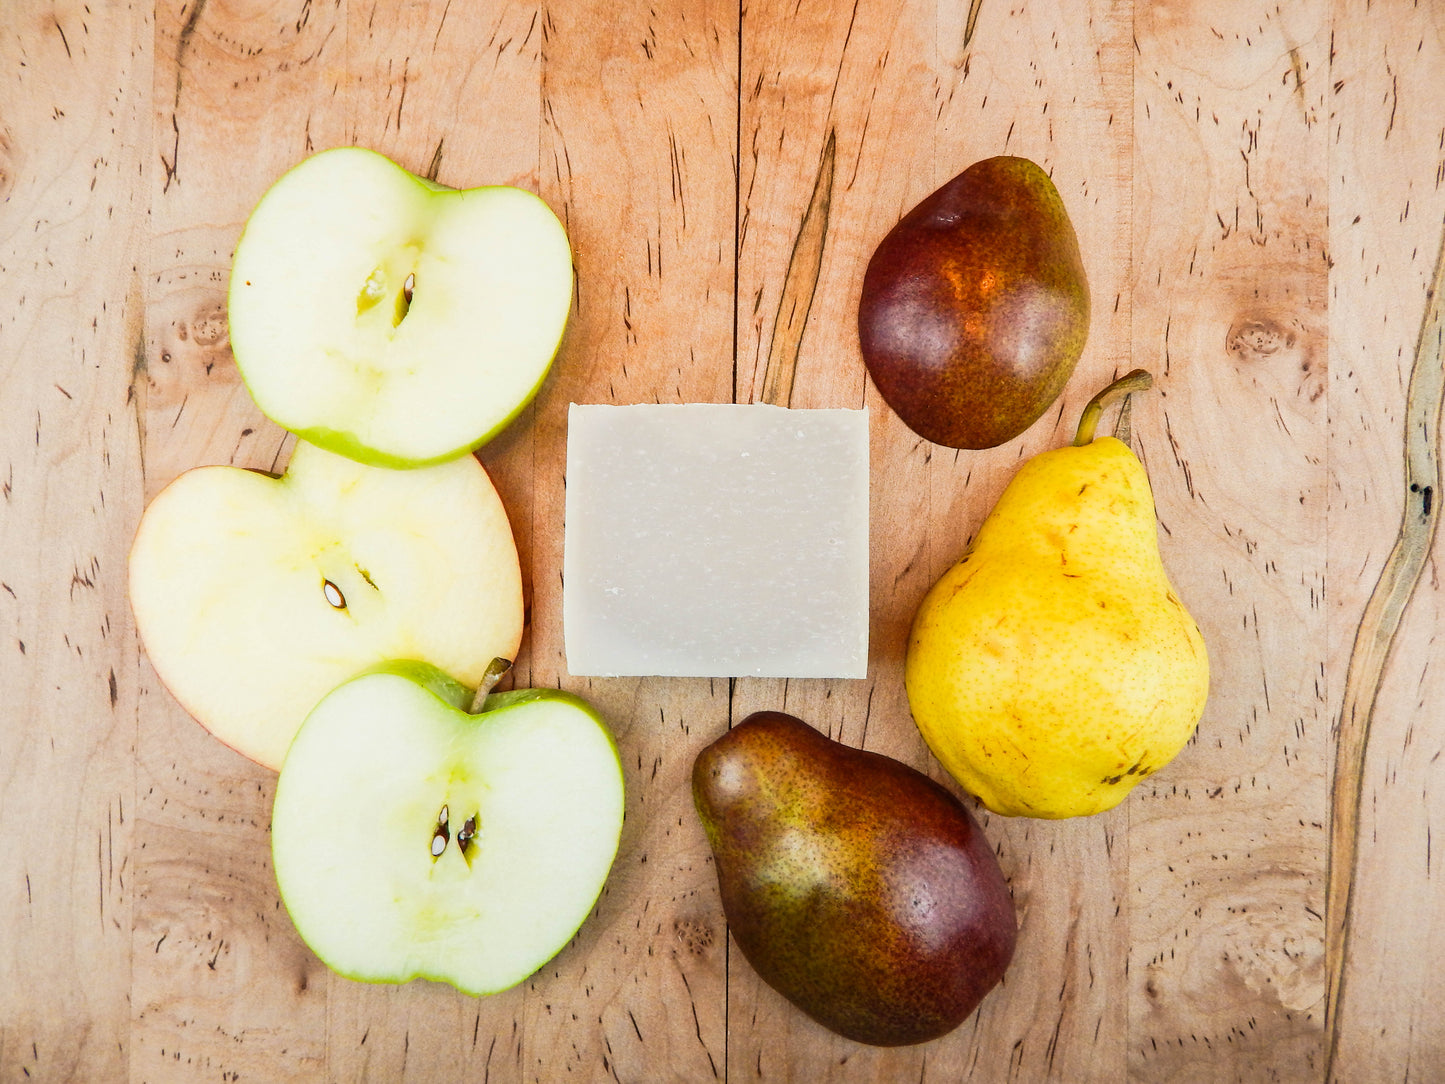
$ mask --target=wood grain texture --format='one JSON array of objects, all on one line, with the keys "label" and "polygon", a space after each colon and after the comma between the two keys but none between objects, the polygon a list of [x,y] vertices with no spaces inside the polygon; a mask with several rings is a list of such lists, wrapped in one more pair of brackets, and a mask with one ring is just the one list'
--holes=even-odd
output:
[{"label": "wood grain texture", "polygon": [[[740,401],[769,401],[780,384],[790,389],[787,401],[795,408],[870,408],[872,470],[891,462],[901,487],[873,487],[870,503],[870,583],[891,583],[906,557],[878,538],[897,528],[896,499],[917,500],[904,478],[920,479],[921,459],[905,463],[882,450],[890,431],[857,357],[856,298],[877,215],[873,208],[878,180],[899,168],[887,162],[887,132],[908,132],[927,142],[929,129],[923,101],[931,60],[928,4],[831,3],[792,8],[779,5],[748,6],[742,18],[737,313],[737,396]],[[729,1078],[798,1081],[918,1079],[921,1049],[882,1051],[843,1041],[799,1013],[757,977],[734,944],[730,953],[728,1013]],[[844,682],[739,680],[732,722],[758,710],[787,710],[837,739],[924,764],[897,682],[878,679],[901,664],[901,642],[879,632],[877,593],[872,591],[869,678]]]},{"label": "wood grain texture", "polygon": [[138,346],[147,192],[135,182],[144,171],[149,138],[150,25],[148,12],[129,6],[92,14],[83,4],[24,4],[5,13],[14,28],[0,37],[0,276],[6,287],[0,310],[0,683],[6,705],[0,729],[0,1057],[0,1079],[116,1079],[124,1076],[132,1044],[129,1013],[137,792],[138,661],[125,592],[125,557],[143,497],[129,374]]},{"label": "wood grain texture", "polygon": [[1430,294],[1445,216],[1441,64],[1445,56],[1445,20],[1439,10],[1394,4],[1387,28],[1361,3],[1334,3],[1335,40],[1351,40],[1351,50],[1337,54],[1331,72],[1331,332],[1329,569],[1331,702],[1339,738],[1331,857],[1329,1070],[1333,1081],[1380,1079],[1385,1065],[1394,1079],[1429,1079],[1445,1064],[1445,1027],[1424,1007],[1439,996],[1438,962],[1445,948],[1445,895],[1432,845],[1433,828],[1441,824],[1445,737],[1440,725],[1441,591],[1439,579],[1438,488],[1425,495],[1439,456],[1439,390],[1442,364],[1428,315],[1440,302]]},{"label": "wood grain texture", "polygon": [[[347,8],[340,96],[346,124],[345,142],[374,148],[415,173],[453,187],[511,183],[537,192],[542,119],[541,12],[536,4],[459,5],[443,1]],[[431,1081],[457,1075],[483,1077],[493,1067],[523,1065],[527,1052],[527,987],[480,1001],[429,983],[398,988],[351,983],[332,976],[326,990],[328,1029],[326,1079]],[[485,453],[484,462],[507,508],[523,565],[532,561],[533,443],[525,421]],[[525,655],[516,660],[518,673],[527,674],[531,661]]]},{"label": "wood grain texture", "polygon": [[[154,156],[144,174],[150,207],[144,353],[134,379],[148,499],[185,469],[209,462],[276,471],[284,469],[292,441],[262,416],[245,391],[230,352],[225,303],[231,254],[249,209],[278,174],[312,151],[345,140],[343,118],[324,109],[336,90],[327,68],[344,44],[344,21],[335,9],[302,12],[177,2],[156,5],[151,96]],[[304,948],[280,905],[271,871],[268,828],[275,775],[217,744],[180,709],[145,662],[137,752],[136,911],[132,941],[133,974],[131,1074],[137,1078],[318,1078],[326,1064],[326,969]]]},{"label": "wood grain texture", "polygon": [[[931,583],[961,556],[1009,479],[1026,457],[1071,441],[1082,407],[1101,387],[1142,360],[1131,357],[1132,159],[1134,152],[1132,11],[1127,4],[1095,2],[1063,8],[984,2],[970,31],[961,6],[938,8],[938,120],[930,179],[936,187],[979,158],[1012,153],[1033,159],[1051,175],[1075,226],[1089,279],[1092,312],[1088,343],[1062,398],[1023,435],[995,449],[974,453],[927,447],[929,508],[925,560],[913,573],[898,616],[906,621]],[[1100,816],[1058,823],[986,816],[983,827],[997,840],[1020,914],[1020,940],[1014,963],[996,1000],[979,1014],[981,1035],[964,1065],[974,1077],[1027,1081],[1123,1080],[1126,1047],[1098,1044],[1097,1035],[1128,1032],[1127,966],[1134,921],[1127,905],[1131,847],[1124,809]]]},{"label": "wood grain texture", "polygon": [[1433,496],[1443,491],[1437,450],[1445,379],[1445,248],[1443,244],[1428,293],[1429,299],[1407,386],[1404,429],[1406,494],[1400,530],[1360,620],[1347,669],[1337,730],[1338,741],[1331,807],[1330,877],[1327,900],[1327,1070],[1333,1067],[1341,1032],[1340,1021],[1347,1013],[1345,977],[1353,955],[1352,899],[1359,885],[1361,812],[1366,754],[1386,668],[1398,638],[1405,613],[1417,591],[1437,533],[1438,518]]},{"label": "wood grain texture", "polygon": [[[1432,829],[1445,821],[1438,458],[1441,361],[1419,343],[1445,225],[1445,10],[1412,0],[970,0],[822,0],[812,3],[381,0],[13,0],[0,10],[0,919],[0,1081],[382,1080],[595,1081],[1405,1081],[1442,1075],[1445,901]],[[270,182],[310,152],[345,143],[366,144],[447,185],[511,183],[539,192],[569,228],[578,278],[572,322],[551,377],[515,425],[480,453],[509,510],[523,561],[529,624],[512,683],[567,688],[592,700],[617,734],[629,793],[619,861],[594,914],[557,958],[514,991],[475,1000],[436,984],[365,986],[331,975],[296,937],[273,884],[268,829],[275,776],[217,744],[171,700],[138,644],[126,601],[125,556],[145,500],[198,463],[284,468],[292,440],[256,411],[231,359],[224,298],[231,254],[246,215]],[[1212,699],[1192,745],[1115,812],[1071,823],[980,817],[1008,875],[1020,918],[1019,952],[1001,988],[952,1036],[913,1049],[867,1049],[824,1032],[763,984],[730,942],[688,784],[696,751],[754,709],[787,709],[840,740],[897,757],[948,783],[910,722],[900,672],[916,603],[963,550],[1020,461],[1069,438],[1081,407],[1106,380],[1139,365],[1158,385],[1132,402],[1133,443],[1152,475],[1165,566],[1211,647]],[[567,403],[733,402],[869,409],[872,459],[870,667],[859,681],[580,679],[568,674],[561,615]],[[1088,349],[1055,409],[1003,448],[957,454],[914,437],[873,392],[856,347],[856,298],[871,249],[909,207],[974,161],[998,153],[1028,155],[1050,172],[1077,227],[1094,298]]]},{"label": "wood grain texture", "polygon": [[726,933],[690,791],[691,763],[702,746],[726,726],[731,688],[726,680],[578,679],[567,676],[561,611],[567,404],[730,401],[735,213],[737,9],[717,4],[588,3],[549,9],[542,24],[543,113],[541,190],[563,218],[573,243],[579,293],[563,359],[537,402],[531,684],[564,686],[591,700],[615,729],[629,791],[622,847],[596,918],[582,933],[578,953],[557,958],[531,1001],[525,1080],[550,1081],[569,1072],[590,1079],[720,1080],[726,1073]]},{"label": "wood grain texture", "polygon": [[[1136,362],[1157,368],[1158,395],[1136,397],[1135,436],[1155,487],[1165,559],[1181,596],[1197,608],[1212,662],[1211,699],[1195,741],[1130,809],[1130,1070],[1136,1080],[1250,1080],[1265,1070],[1317,1080],[1322,1070],[1324,865],[1329,721],[1324,687],[1325,591],[1327,201],[1328,13],[1325,4],[1297,4],[1284,11],[1199,3],[1136,12],[1136,225],[1135,310]],[[1170,146],[1169,160],[1146,153],[1150,146]]]}]

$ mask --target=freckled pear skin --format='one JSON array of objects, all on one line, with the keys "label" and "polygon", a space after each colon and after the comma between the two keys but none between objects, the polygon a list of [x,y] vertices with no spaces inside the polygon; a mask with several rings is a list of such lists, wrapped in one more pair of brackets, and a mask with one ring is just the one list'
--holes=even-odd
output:
[{"label": "freckled pear skin", "polygon": [[1059,397],[1084,349],[1090,320],[1090,293],[1077,237],[1060,194],[1046,172],[1030,160],[1002,155],[975,163],[909,211],[880,243],[868,265],[862,285],[858,317],[861,353],[876,388],[895,413],[917,434],[943,446],[971,449],[995,447],[1025,431]]},{"label": "freckled pear skin", "polygon": [[1021,468],[978,533],[972,549],[929,590],[914,619],[904,679],[914,719],[931,749],[958,782],[996,813],[1052,819],[1093,814],[1116,806],[1136,784],[1169,762],[1185,746],[1203,713],[1209,686],[1208,656],[1199,629],[1173,590],[1160,560],[1152,495],[1145,470],[1126,445],[1111,436],[1037,455]]},{"label": "freckled pear skin", "polygon": [[749,962],[762,978],[820,1024],[862,1044],[893,1046],[926,1042],[957,1027],[1001,979],[1015,949],[1016,921],[1012,899],[993,851],[973,817],[953,795],[918,771],[886,756],[836,743],[789,714],[762,711],[749,717],[698,755],[693,774],[694,799],[714,854],[721,897],[731,933]]}]

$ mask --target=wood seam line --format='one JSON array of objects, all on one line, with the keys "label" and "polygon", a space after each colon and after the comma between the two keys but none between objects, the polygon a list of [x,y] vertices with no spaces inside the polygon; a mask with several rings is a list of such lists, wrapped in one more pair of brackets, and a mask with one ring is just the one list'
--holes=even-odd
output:
[{"label": "wood seam line", "polygon": [[[1138,184],[1138,70],[1141,54],[1138,43],[1137,3],[1128,6],[1130,45],[1127,51],[1129,70],[1127,111],[1121,109],[1121,117],[1128,116],[1129,132],[1125,145],[1129,174],[1129,184],[1121,187],[1121,196],[1126,199],[1125,226],[1128,232],[1122,288],[1116,295],[1116,310],[1120,298],[1126,294],[1140,264],[1140,237],[1135,229],[1136,191]],[[1127,1080],[1143,1062],[1143,1054],[1136,1062],[1129,1043],[1139,1019],[1138,1000],[1132,987],[1131,963],[1134,957],[1133,908],[1121,899],[1115,904],[1115,914],[1122,914],[1124,927],[1122,1006],[1115,1010],[1115,1021],[1122,1020],[1125,1038],[1123,1050],[1115,1056]],[[1133,813],[1138,804],[1129,804],[1123,818],[1121,857],[1115,860],[1113,853],[1114,838],[1105,831],[1106,855],[1112,865],[1116,861],[1122,865],[1121,896],[1127,899],[1132,878],[1132,837]],[[1139,313],[1131,295],[1123,328],[1126,372],[1135,366]],[[1167,336],[1171,310],[1166,304],[1166,335],[1163,345],[1166,367],[1161,377],[1167,376],[1168,341]],[[1127,444],[1143,463],[1143,440],[1136,451],[1132,437],[1132,420],[1130,416],[1130,435]],[[1161,395],[1159,409],[1167,432],[1166,403]],[[1104,73],[1100,70],[1100,94],[1104,97]],[[1159,518],[1156,506],[1154,518],[1157,525]]]},{"label": "wood seam line", "polygon": [[[745,0],[738,0],[735,29],[736,51],[735,63],[736,93],[733,158],[734,168],[734,224],[731,365],[732,371],[731,392],[734,403],[739,397],[740,323],[743,189],[742,184],[742,155],[744,96]],[[731,1078],[732,939],[726,912],[722,911],[719,899],[719,915],[722,924],[721,947],[723,970],[722,1010],[723,1022],[722,1045],[722,1081],[726,1084]],[[736,678],[731,676],[727,680],[727,728],[730,732],[736,722],[735,708]],[[714,876],[707,880],[717,884],[715,865]]]},{"label": "wood seam line", "polygon": [[1405,610],[1416,589],[1433,546],[1438,518],[1434,504],[1441,492],[1438,438],[1445,384],[1445,238],[1442,237],[1408,385],[1404,437],[1406,495],[1400,530],[1362,615],[1350,655],[1337,728],[1337,746],[1330,807],[1331,824],[1326,903],[1326,963],[1325,1080],[1333,1080],[1346,987],[1345,980],[1358,867],[1359,839],[1365,765],[1373,716],[1383,677]]},{"label": "wood seam line", "polygon": [[819,278],[830,213],[836,154],[836,133],[830,129],[809,203],[796,236],[780,297],[765,367],[761,401],[785,407],[790,405],[801,343]]}]

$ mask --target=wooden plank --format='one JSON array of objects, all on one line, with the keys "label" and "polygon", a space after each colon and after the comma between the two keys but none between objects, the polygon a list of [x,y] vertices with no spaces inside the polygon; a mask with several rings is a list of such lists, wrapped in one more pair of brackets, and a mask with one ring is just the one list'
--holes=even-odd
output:
[{"label": "wooden plank", "polygon": [[1247,1080],[1269,1065],[1276,1080],[1317,1080],[1321,1072],[1326,772],[1329,724],[1324,691],[1327,301],[1327,131],[1330,32],[1326,4],[1193,4],[1185,20],[1163,9],[1136,7],[1136,224],[1135,359],[1156,369],[1158,392],[1137,403],[1135,432],[1156,489],[1165,562],[1182,599],[1197,614],[1211,650],[1211,698],[1196,739],[1169,770],[1151,779],[1130,811],[1130,1068],[1133,1079]]},{"label": "wooden plank", "polygon": [[[870,636],[868,678],[852,681],[739,679],[730,723],[758,710],[785,710],[839,741],[925,763],[899,687],[901,644],[877,633],[877,587],[897,580],[896,553],[877,536],[892,527],[897,499],[912,500],[909,482],[924,479],[920,459],[890,461],[886,407],[873,400],[856,342],[857,293],[868,251],[880,174],[887,174],[887,136],[930,146],[932,131],[928,107],[909,111],[909,100],[926,101],[929,72],[915,63],[930,13],[924,5],[829,4],[794,10],[767,5],[746,8],[742,19],[736,398],[802,408],[870,408],[870,478],[895,471],[892,493],[870,486]],[[730,939],[728,979],[728,1062],[730,1079],[805,1081],[919,1079],[916,1054],[862,1046],[838,1037],[806,1017],[763,981]],[[876,110],[878,127],[869,131],[870,110]]]},{"label": "wooden plank", "polygon": [[572,1073],[586,1078],[707,1080],[724,1078],[725,982],[724,930],[708,852],[693,809],[689,779],[695,754],[727,724],[730,685],[726,680],[578,679],[566,672],[561,610],[567,403],[724,402],[731,400],[735,255],[736,7],[718,3],[589,2],[548,13],[543,22],[542,194],[562,216],[573,242],[578,283],[573,322],[553,379],[543,388],[535,409],[534,543],[531,683],[561,685],[592,701],[615,730],[629,795],[621,851],[597,911],[571,950],[539,975],[528,1003],[525,1079],[550,1081]]},{"label": "wooden plank", "polygon": [[149,145],[148,85],[151,61],[147,13],[129,6],[93,11],[79,3],[7,5],[0,48],[0,270],[6,297],[0,309],[0,682],[6,703],[0,743],[0,1079],[123,1079],[127,1073],[133,865],[137,667],[125,593],[125,555],[142,496],[128,372],[138,346],[148,190],[138,181]]},{"label": "wooden plank", "polygon": [[[0,541],[0,1075],[0,1079],[946,1080],[1417,1079],[1445,1063],[1445,1028],[1436,1017],[1445,915],[1431,839],[1443,816],[1438,493],[1439,367],[1415,352],[1445,221],[1441,16],[1407,0],[1148,4],[1119,0],[830,3],[790,9],[710,3],[352,3],[103,5],[17,0],[0,19]],[[433,983],[366,987],[331,975],[297,938],[274,887],[267,830],[274,776],[221,747],[171,701],[136,644],[125,598],[124,557],[143,502],[181,471],[204,461],[282,467],[291,441],[255,411],[230,360],[223,303],[232,247],[248,210],[277,175],[311,151],[350,141],[371,145],[446,183],[511,182],[540,192],[570,227],[579,275],[574,323],[538,403],[482,455],[512,515],[526,571],[530,625],[512,683],[563,686],[594,700],[619,735],[630,792],[622,855],[595,914],[556,961],[513,992],[478,1001]],[[1214,693],[1197,741],[1119,812],[1070,823],[982,818],[1009,875],[1023,926],[1016,964],[977,1016],[947,1040],[910,1050],[867,1049],[826,1034],[765,987],[729,943],[688,781],[695,752],[755,707],[784,707],[833,735],[941,774],[910,722],[900,676],[916,602],[964,547],[1020,460],[1066,439],[1083,402],[1110,374],[1136,364],[1155,370],[1159,387],[1133,402],[1135,442],[1155,482],[1166,566],[1213,649]],[[659,400],[869,407],[874,482],[870,673],[859,682],[593,680],[568,674],[560,618],[567,403]],[[1087,352],[1057,409],[1003,449],[954,455],[916,439],[874,394],[856,352],[855,306],[867,255],[902,212],[974,159],[1007,151],[1049,168],[1078,227],[1093,288],[1094,321]]]},{"label": "wooden plank", "polygon": [[[457,188],[510,183],[536,192],[541,118],[540,12],[535,4],[463,5],[442,2],[349,6],[345,85],[334,108],[345,120],[348,142],[377,150],[415,173]],[[399,987],[363,984],[333,976],[329,983],[327,1079],[434,1080],[515,1072],[524,1060],[526,987],[483,999],[470,998],[443,984],[419,982]],[[483,457],[511,518],[524,569],[530,568],[534,446],[529,410]],[[530,668],[525,656],[517,660],[517,673],[525,676]]]},{"label": "wooden plank", "polygon": [[[1087,346],[1059,403],[1019,438],[987,452],[932,455],[927,583],[957,560],[1023,460],[1072,440],[1081,409],[1097,390],[1131,367],[1131,239],[1134,223],[1130,188],[1136,155],[1131,110],[1134,53],[1130,4],[1106,1],[1038,8],[987,3],[973,7],[977,16],[968,48],[959,46],[969,29],[960,9],[946,35],[941,26],[938,49],[959,72],[941,120],[934,180],[939,184],[971,162],[995,154],[1018,154],[1038,162],[1053,178],[1078,233],[1091,291],[1091,326]],[[985,816],[985,830],[994,837],[1018,907],[1021,937],[997,1004],[985,1004],[969,1066],[1006,1065],[1008,1080],[1112,1081],[1124,1078],[1128,946],[1133,935],[1127,900],[1130,847],[1127,805],[1104,815],[1059,822]]]},{"label": "wooden plank", "polygon": [[[857,347],[856,306],[880,177],[887,172],[887,136],[931,145],[931,117],[926,106],[910,112],[907,102],[927,96],[929,71],[915,63],[929,11],[922,5],[860,5],[855,12],[836,2],[796,11],[761,5],[743,12],[741,52],[737,398],[796,407],[870,407],[870,475],[897,470],[893,498],[871,487],[870,610],[876,610],[876,585],[897,579],[892,546],[877,543],[878,528],[888,531],[896,496],[909,494],[908,480],[923,478],[919,462],[880,462],[880,434],[890,434],[884,407],[869,400],[870,389]],[[865,1047],[835,1036],[800,1013],[761,980],[734,943],[729,944],[728,1062],[730,1079],[857,1080],[919,1078],[913,1054]],[[877,633],[877,613],[870,613],[869,677],[858,682],[739,680],[731,723],[756,710],[786,710],[840,741],[891,753],[921,765],[918,743],[897,683],[902,646]],[[878,128],[868,130],[870,108],[876,110]]]},{"label": "wooden plank", "polygon": [[[225,304],[231,253],[247,214],[273,180],[307,153],[343,140],[342,116],[327,106],[335,96],[345,40],[345,14],[332,7],[263,12],[177,1],[155,5],[154,156],[146,170],[152,194],[144,366],[136,380],[148,498],[184,469],[208,462],[280,470],[288,458],[291,439],[262,417],[245,391],[230,353]],[[146,663],[142,670],[142,727],[136,749],[139,823],[136,828],[132,1075],[139,1079],[235,1078],[304,1080],[325,1078],[327,971],[300,942],[276,893],[267,833],[275,775],[219,745],[174,702]]]},{"label": "wooden plank", "polygon": [[1329,925],[1330,1010],[1326,1040],[1330,1080],[1368,1079],[1388,1063],[1398,1078],[1427,1076],[1445,1062],[1445,1026],[1427,1008],[1443,991],[1437,962],[1445,952],[1445,898],[1432,849],[1433,828],[1445,822],[1445,780],[1440,719],[1442,598],[1438,574],[1439,438],[1442,365],[1438,325],[1421,336],[1431,290],[1437,318],[1441,295],[1436,275],[1445,216],[1445,135],[1438,106],[1445,92],[1440,14],[1398,2],[1372,11],[1357,3],[1336,2],[1334,16],[1330,141],[1331,320],[1329,569],[1331,714],[1339,736],[1333,796]]},{"label": "wooden plank", "polygon": [[[972,162],[997,153],[1026,154],[1051,170],[1071,209],[1090,270],[1096,310],[1091,340],[1069,401],[1081,404],[1129,351],[1128,275],[1130,46],[1127,5],[1098,2],[1084,12],[976,5],[973,19],[961,5],[840,5],[811,11],[805,27],[794,13],[748,11],[743,22],[743,144],[738,325],[740,393],[768,399],[788,387],[792,405],[868,406],[872,412],[872,594],[870,680],[857,683],[740,683],[735,719],[753,707],[785,708],[842,740],[898,757],[945,779],[911,722],[900,679],[912,614],[926,589],[959,556],[1021,457],[1057,443],[1052,414],[1021,440],[987,453],[953,453],[920,440],[904,427],[868,384],[857,347],[856,312],[863,271],[874,246],[908,208]],[[906,1050],[873,1050],[833,1037],[795,1012],[740,962],[730,968],[729,1063],[797,1079],[953,1079],[980,1066],[1006,1066],[1011,1079],[1108,1079],[1122,1074],[1125,928],[1116,917],[1123,890],[1123,848],[1112,851],[1116,817],[1062,827],[985,816],[985,831],[998,841],[1019,907],[1023,932],[1014,968],[974,1018],[943,1042]],[[811,292],[792,285],[824,205],[828,224]],[[803,59],[791,44],[804,37],[814,44]],[[791,367],[791,379],[777,379],[779,365]],[[1028,69],[1029,81],[1004,75]]]}]

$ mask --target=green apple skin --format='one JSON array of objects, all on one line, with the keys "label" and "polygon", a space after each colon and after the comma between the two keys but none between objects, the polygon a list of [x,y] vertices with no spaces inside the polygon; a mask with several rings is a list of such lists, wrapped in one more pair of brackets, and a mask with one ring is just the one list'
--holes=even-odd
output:
[{"label": "green apple skin", "polygon": [[[585,701],[563,691],[530,689],[493,693],[475,716],[465,712],[471,690],[427,664],[401,660],[377,667],[324,697],[299,731],[278,781],[272,824],[273,860],[280,895],[301,937],[329,968],[356,981],[402,983],[418,979],[445,982],[474,997],[499,992],[526,979],[565,947],[593,909],[616,857],[623,817],[624,787],[620,757],[609,729]],[[458,828],[474,813],[481,827],[469,851],[461,849]],[[449,808],[450,836],[434,850],[440,808]]]},{"label": "green apple skin", "polygon": [[267,191],[249,217],[235,251],[228,300],[232,350],[248,390],[266,416],[303,439],[366,464],[402,469],[442,462],[480,447],[508,426],[537,394],[560,347],[570,313],[574,279],[570,247],[563,225],[542,200],[523,189],[502,185],[455,190],[413,175],[382,155],[355,146],[316,153],[288,171]]},{"label": "green apple skin", "polygon": [[[473,696],[473,689],[446,672],[427,662],[409,659],[386,660],[357,673],[356,678],[373,675],[390,675],[402,678],[419,686],[450,707],[466,712]],[[529,692],[542,690],[518,690],[490,695],[498,698],[518,692]]]},{"label": "green apple skin", "polygon": [[327,692],[370,666],[397,657],[422,659],[476,685],[493,657],[516,658],[525,624],[523,586],[515,542],[504,507],[481,464],[472,456],[408,472],[371,467],[300,441],[280,478],[227,466],[202,466],[183,473],[153,500],[142,517],[129,557],[130,601],[142,641],[159,678],[181,705],[220,741],[275,771],[304,717]]}]

